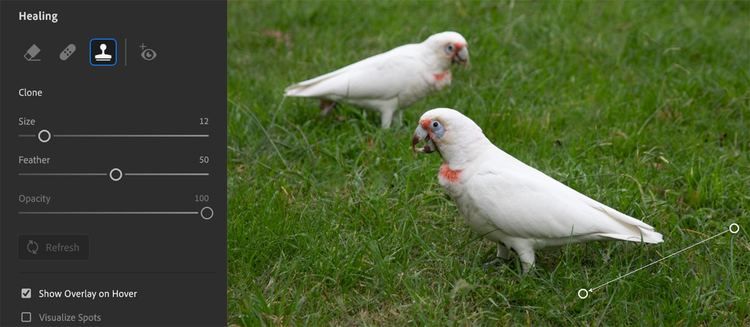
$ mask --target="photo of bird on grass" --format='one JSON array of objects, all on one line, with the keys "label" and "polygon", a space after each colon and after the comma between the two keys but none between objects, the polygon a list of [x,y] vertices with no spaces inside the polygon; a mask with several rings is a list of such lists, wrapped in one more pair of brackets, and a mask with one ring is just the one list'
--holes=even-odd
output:
[{"label": "photo of bird on grass", "polygon": [[374,56],[337,70],[310,80],[294,84],[285,89],[284,96],[299,97],[312,97],[321,98],[320,103],[323,116],[329,114],[336,102],[342,101],[364,108],[379,111],[381,115],[381,126],[389,129],[394,115],[398,109],[408,107],[425,97],[430,93],[440,90],[451,83],[453,77],[449,67],[455,63],[467,65],[469,61],[468,42],[458,33],[451,31],[434,34],[421,43],[401,46],[385,53]]},{"label": "photo of bird on grass", "polygon": [[741,1],[232,1],[227,4],[227,179],[228,325],[427,326],[750,325],[750,241],[750,77],[750,3]]},{"label": "photo of bird on grass", "polygon": [[[438,152],[444,161],[439,170],[439,183],[456,203],[459,211],[472,229],[485,238],[497,243],[497,258],[508,259],[512,249],[521,259],[524,273],[528,273],[535,262],[535,250],[597,240],[619,240],[648,243],[662,243],[662,235],[656,232],[653,227],[596,201],[564,185],[509,155],[492,144],[473,121],[454,109],[436,108],[425,113],[422,117],[412,139],[413,152],[431,153]],[[417,149],[415,145],[426,142],[424,147]]]}]

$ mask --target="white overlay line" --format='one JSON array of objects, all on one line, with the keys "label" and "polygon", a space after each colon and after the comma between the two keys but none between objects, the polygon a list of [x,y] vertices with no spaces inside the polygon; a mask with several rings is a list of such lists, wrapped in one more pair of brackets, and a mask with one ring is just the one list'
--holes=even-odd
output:
[{"label": "white overlay line", "polygon": [[621,279],[641,270],[660,262],[671,257],[687,250],[710,240],[724,234],[730,230],[725,230],[725,231],[715,235],[697,243],[692,245],[654,262],[630,272],[615,279],[603,284],[593,288],[589,289],[588,292],[592,292],[611,283]]}]

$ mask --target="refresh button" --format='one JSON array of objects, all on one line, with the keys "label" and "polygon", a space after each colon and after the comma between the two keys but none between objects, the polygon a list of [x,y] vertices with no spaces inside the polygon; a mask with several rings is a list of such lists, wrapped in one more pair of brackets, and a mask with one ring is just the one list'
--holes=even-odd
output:
[{"label": "refresh button", "polygon": [[26,248],[29,253],[36,254],[39,249],[39,245],[33,240],[29,240],[29,241],[27,244]]},{"label": "refresh button", "polygon": [[143,42],[139,47],[142,49],[141,56],[144,60],[149,61],[150,61],[156,58],[157,54],[153,49],[147,48],[147,47]]}]

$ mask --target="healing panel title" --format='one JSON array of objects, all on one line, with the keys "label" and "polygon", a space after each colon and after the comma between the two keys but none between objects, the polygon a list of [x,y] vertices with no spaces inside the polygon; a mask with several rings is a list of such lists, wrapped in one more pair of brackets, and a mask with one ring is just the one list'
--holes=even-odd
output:
[{"label": "healing panel title", "polygon": [[19,20],[22,21],[26,20],[27,21],[49,21],[53,23],[58,23],[58,13],[47,13],[44,11],[40,11],[38,12],[19,12]]}]

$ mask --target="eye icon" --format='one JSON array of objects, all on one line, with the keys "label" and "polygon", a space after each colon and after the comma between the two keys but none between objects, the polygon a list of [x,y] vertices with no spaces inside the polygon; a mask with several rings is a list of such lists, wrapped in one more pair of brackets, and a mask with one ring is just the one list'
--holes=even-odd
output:
[{"label": "eye icon", "polygon": [[141,56],[144,60],[150,61],[156,58],[157,54],[154,50],[150,49],[144,49],[146,50],[142,51]]}]

